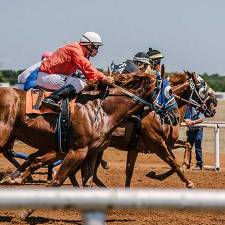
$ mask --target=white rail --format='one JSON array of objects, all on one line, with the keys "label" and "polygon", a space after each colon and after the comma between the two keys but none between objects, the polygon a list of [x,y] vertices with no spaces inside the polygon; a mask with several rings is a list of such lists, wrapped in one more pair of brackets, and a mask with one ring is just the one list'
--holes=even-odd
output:
[{"label": "white rail", "polygon": [[193,190],[179,189],[68,189],[62,188],[60,189],[56,188],[34,189],[2,188],[0,192],[0,209],[20,209],[24,208],[41,209],[51,208],[56,209],[68,208],[82,210],[85,224],[92,225],[100,225],[104,224],[105,216],[106,209],[157,208],[181,208],[212,209],[225,209],[225,190],[215,190],[197,189]]},{"label": "white rail", "polygon": [[[225,122],[219,121],[205,121],[205,122],[195,125],[194,126],[206,128],[213,128],[214,130],[215,136],[215,140],[214,157],[214,166],[205,166],[204,168],[208,169],[219,170],[220,170],[220,128],[225,128]],[[183,126],[186,126],[186,124],[184,123],[180,124]]]}]

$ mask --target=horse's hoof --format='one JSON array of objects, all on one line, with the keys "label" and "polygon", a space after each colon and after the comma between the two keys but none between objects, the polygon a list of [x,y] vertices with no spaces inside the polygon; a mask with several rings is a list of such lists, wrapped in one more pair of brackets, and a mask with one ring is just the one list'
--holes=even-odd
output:
[{"label": "horse's hoof", "polygon": [[60,182],[59,181],[54,179],[53,181],[52,179],[52,186],[60,186]]},{"label": "horse's hoof", "polygon": [[194,183],[190,181],[186,184],[186,186],[187,188],[192,189],[194,188]]},{"label": "horse's hoof", "polygon": [[5,176],[0,182],[0,184],[6,185],[11,184],[12,184],[12,180],[10,176]]},{"label": "horse's hoof", "polygon": [[27,220],[30,215],[35,211],[33,210],[22,210],[20,213],[20,220],[25,221]]},{"label": "horse's hoof", "polygon": [[150,178],[155,178],[156,174],[154,171],[151,171],[145,175]]}]

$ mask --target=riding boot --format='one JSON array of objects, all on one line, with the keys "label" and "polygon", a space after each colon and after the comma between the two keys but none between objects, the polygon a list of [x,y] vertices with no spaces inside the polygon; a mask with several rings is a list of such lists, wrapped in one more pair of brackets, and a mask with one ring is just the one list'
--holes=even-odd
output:
[{"label": "riding boot", "polygon": [[61,88],[55,91],[49,96],[42,100],[42,106],[44,106],[48,107],[52,109],[56,112],[62,112],[60,105],[58,103],[59,101],[64,99],[68,97],[70,98],[75,96],[75,94],[77,94],[75,89],[72,85],[68,85],[66,86]]}]

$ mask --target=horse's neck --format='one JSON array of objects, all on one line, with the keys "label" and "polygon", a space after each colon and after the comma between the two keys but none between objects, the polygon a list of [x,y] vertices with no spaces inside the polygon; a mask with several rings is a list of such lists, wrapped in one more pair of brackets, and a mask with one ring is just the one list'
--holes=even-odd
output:
[{"label": "horse's neck", "polygon": [[[123,93],[119,90],[115,90],[113,94],[116,96],[108,96],[104,101],[102,108],[109,119],[109,121],[112,121],[110,125],[113,129],[126,118],[128,118],[132,115],[139,111],[143,106],[143,105],[133,99],[129,96]],[[135,90],[131,91],[134,94],[141,98],[145,99],[150,96],[151,96],[155,88],[155,82],[154,82],[149,85],[144,84]]]},{"label": "horse's neck", "polygon": [[184,120],[185,113],[187,105],[186,103],[185,105],[184,105],[180,107],[179,106],[180,116],[180,122],[183,122]]},{"label": "horse's neck", "polygon": [[[188,82],[186,82],[180,85],[176,85],[178,86],[173,87],[173,90],[174,94],[175,94],[181,98],[182,99],[177,98],[176,100],[178,104],[178,107],[181,107],[187,104],[186,102],[187,101],[189,101],[190,94],[188,93],[190,86]],[[186,100],[186,101],[181,100],[183,99]]]}]

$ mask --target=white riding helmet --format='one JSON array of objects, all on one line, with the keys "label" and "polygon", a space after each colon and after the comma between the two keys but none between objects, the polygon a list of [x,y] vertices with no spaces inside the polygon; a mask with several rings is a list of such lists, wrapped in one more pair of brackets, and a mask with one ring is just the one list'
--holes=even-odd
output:
[{"label": "white riding helmet", "polygon": [[83,45],[87,45],[91,43],[96,46],[101,46],[103,45],[102,40],[99,34],[98,34],[94,32],[85,32],[82,36],[80,40],[80,43]]}]

